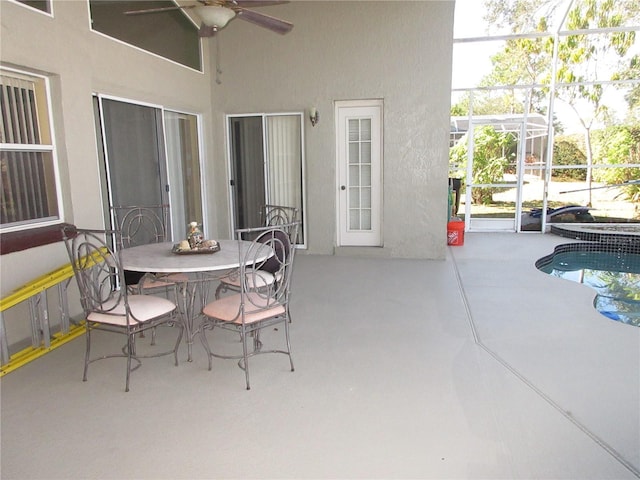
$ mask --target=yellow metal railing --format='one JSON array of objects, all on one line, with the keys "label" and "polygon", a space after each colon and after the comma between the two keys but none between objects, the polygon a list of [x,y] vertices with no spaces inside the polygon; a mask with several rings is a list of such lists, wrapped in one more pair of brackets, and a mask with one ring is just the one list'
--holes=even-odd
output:
[{"label": "yellow metal railing", "polygon": [[[69,320],[66,293],[66,288],[74,273],[70,263],[64,266],[46,274],[19,288],[0,300],[0,378],[8,373],[81,335],[84,331],[83,324],[69,326]],[[3,315],[5,311],[27,301],[31,303],[32,345],[10,356]],[[57,286],[59,290],[61,317],[59,333],[51,334],[49,330],[49,315],[46,297],[47,290]]]}]

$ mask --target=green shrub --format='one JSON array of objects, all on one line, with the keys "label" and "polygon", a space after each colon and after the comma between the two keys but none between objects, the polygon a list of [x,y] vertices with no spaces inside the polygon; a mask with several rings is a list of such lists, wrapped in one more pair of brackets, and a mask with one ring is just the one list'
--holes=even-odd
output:
[{"label": "green shrub", "polygon": [[[512,134],[496,131],[492,126],[483,126],[476,129],[474,136],[474,159],[472,184],[489,184],[502,183],[504,174],[509,167],[511,161],[515,160],[516,150],[516,140]],[[458,172],[462,174],[463,184],[465,183],[467,156],[467,134],[450,149],[450,166],[456,168]],[[480,187],[472,189],[472,201],[477,204],[492,204],[492,196],[498,189],[494,187]]]},{"label": "green shrub", "polygon": [[[614,126],[595,132],[594,137],[594,159],[595,163],[614,165],[640,163],[640,126]],[[640,179],[640,168],[628,167],[619,168],[594,168],[593,177],[595,181],[610,185],[617,185]],[[635,202],[640,202],[640,184],[631,184],[623,188],[624,193],[628,200]]]},{"label": "green shrub", "polygon": [[[586,165],[586,156],[574,141],[567,137],[559,137],[554,141],[553,152],[553,166],[559,166]],[[586,180],[586,170],[582,169],[553,169],[553,175],[554,179],[583,181]]]}]

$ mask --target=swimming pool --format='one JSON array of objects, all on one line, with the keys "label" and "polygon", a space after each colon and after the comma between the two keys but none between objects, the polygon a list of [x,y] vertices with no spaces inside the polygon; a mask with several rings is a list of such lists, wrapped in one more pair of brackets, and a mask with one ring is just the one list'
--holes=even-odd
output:
[{"label": "swimming pool", "polygon": [[640,327],[640,245],[615,245],[590,242],[582,243],[563,244],[556,247],[553,253],[538,260],[535,267],[550,275],[584,284],[594,289],[597,293],[593,306],[603,315],[613,320]]}]

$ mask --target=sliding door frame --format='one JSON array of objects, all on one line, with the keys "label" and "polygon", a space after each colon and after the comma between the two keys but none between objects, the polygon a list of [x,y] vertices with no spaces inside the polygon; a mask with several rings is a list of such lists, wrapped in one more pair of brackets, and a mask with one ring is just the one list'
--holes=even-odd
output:
[{"label": "sliding door frame", "polygon": [[233,114],[226,115],[225,127],[226,135],[227,177],[227,183],[229,203],[230,233],[232,237],[236,227],[236,208],[234,190],[234,186],[235,179],[233,178],[234,166],[233,150],[232,145],[232,133],[230,128],[231,120],[235,118],[240,118],[257,117],[261,118],[262,130],[263,160],[263,172],[265,188],[265,194],[264,203],[269,204],[269,164],[268,157],[267,119],[272,117],[285,116],[295,116],[299,117],[300,125],[299,129],[300,133],[301,179],[300,177],[301,210],[298,218],[302,220],[302,234],[299,238],[298,248],[306,248],[307,243],[306,186],[306,168],[305,145],[304,116],[304,112],[297,111],[295,112],[263,113]]},{"label": "sliding door frame", "polygon": [[[96,141],[100,162],[101,186],[101,194],[104,211],[105,226],[112,225],[110,209],[113,204],[113,197],[111,185],[109,154],[102,137],[105,131],[103,100],[115,101],[135,106],[147,107],[155,110],[158,120],[157,131],[159,136],[158,141],[158,158],[161,181],[160,192],[162,203],[170,205],[170,223],[171,231],[168,232],[171,238],[182,238],[186,233],[186,225],[175,221],[181,217],[175,209],[185,210],[184,198],[180,198],[180,205],[175,205],[175,197],[172,193],[172,183],[181,180],[172,177],[169,162],[165,120],[165,113],[169,112],[196,117],[196,126],[198,162],[200,173],[199,183],[201,203],[200,207],[203,219],[209,218],[207,216],[204,180],[205,175],[203,162],[202,133],[202,126],[201,115],[175,109],[167,109],[161,105],[120,97],[103,94],[94,93],[94,99],[98,106],[99,116],[96,120]],[[205,235],[209,234],[208,230],[212,227],[205,222]]]}]

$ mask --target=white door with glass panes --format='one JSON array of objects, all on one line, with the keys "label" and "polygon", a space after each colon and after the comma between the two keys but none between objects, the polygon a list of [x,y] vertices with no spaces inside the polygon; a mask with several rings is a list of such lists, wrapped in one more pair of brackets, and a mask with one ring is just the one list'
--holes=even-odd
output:
[{"label": "white door with glass panes", "polygon": [[338,246],[382,246],[381,218],[382,214],[382,123],[383,105],[381,99],[368,101],[352,101],[336,102],[335,108],[337,148],[337,194]]}]

